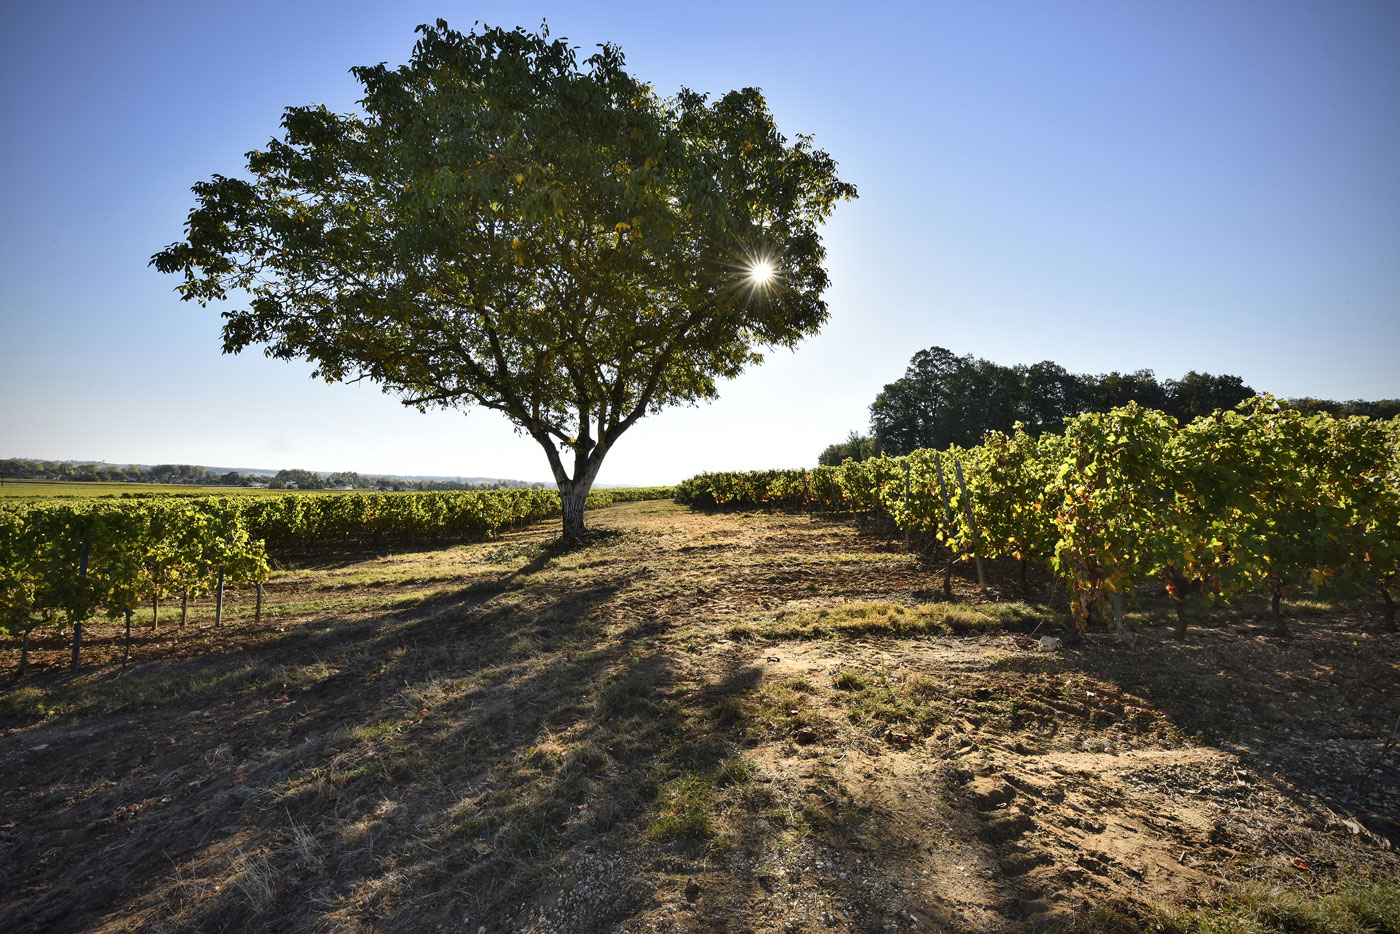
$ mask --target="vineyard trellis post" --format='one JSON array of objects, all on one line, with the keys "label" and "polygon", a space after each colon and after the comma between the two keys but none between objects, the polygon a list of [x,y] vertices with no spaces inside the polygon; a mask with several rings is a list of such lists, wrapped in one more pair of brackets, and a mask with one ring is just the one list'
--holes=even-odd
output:
[{"label": "vineyard trellis post", "polygon": [[[74,621],[74,637],[73,641],[70,671],[74,674],[78,672],[80,664],[83,622],[80,617]],[[90,537],[85,532],[80,559],[79,576],[80,586],[86,586],[90,553]]]},{"label": "vineyard trellis post", "polygon": [[961,461],[954,461],[955,474],[961,494],[963,510],[969,529],[972,551],[977,571],[979,588],[986,589],[986,580],[984,566],[980,551],[979,535],[977,525],[971,509],[971,503],[964,477]]},{"label": "vineyard trellis post", "polygon": [[1116,636],[1119,643],[1132,644],[1124,624],[1124,594],[1120,591],[1114,593],[1111,600],[1115,626]]},{"label": "vineyard trellis post", "polygon": [[940,497],[944,511],[947,545],[950,552],[950,557],[944,571],[943,590],[945,597],[951,596],[951,577],[952,567],[957,555],[953,551],[951,541],[953,526],[953,520],[940,453],[935,451],[934,458],[938,480]]},{"label": "vineyard trellis post", "polygon": [[911,474],[912,466],[907,457],[904,462],[904,496],[903,507],[904,545],[907,550],[911,547],[910,500],[911,496]]}]

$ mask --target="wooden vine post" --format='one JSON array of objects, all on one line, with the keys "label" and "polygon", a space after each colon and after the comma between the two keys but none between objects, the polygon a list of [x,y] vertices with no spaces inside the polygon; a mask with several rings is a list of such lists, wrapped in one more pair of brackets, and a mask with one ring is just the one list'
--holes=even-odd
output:
[{"label": "wooden vine post", "polygon": [[216,593],[216,613],[214,626],[218,629],[222,624],[223,607],[225,589],[224,582],[224,570],[221,568],[218,573]]},{"label": "wooden vine post", "polygon": [[971,502],[968,494],[961,462],[955,460],[954,465],[955,473],[961,493],[964,514],[970,530],[972,550],[977,571],[979,588],[985,589],[986,583],[983,561],[980,552],[980,534],[971,510]]},{"label": "wooden vine post", "polygon": [[[75,673],[79,671],[83,623],[80,618],[74,621],[74,637],[71,660],[71,672]],[[79,573],[79,579],[85,587],[87,577],[90,549],[90,540],[85,534],[81,553]]]},{"label": "wooden vine post", "polygon": [[[911,547],[910,496],[910,481],[912,466],[906,458],[904,465],[904,497],[903,506],[904,544],[907,551]],[[804,471],[804,487],[805,485],[805,469]]]},{"label": "wooden vine post", "polygon": [[[940,453],[935,452],[934,457],[939,487],[939,491],[944,513],[946,534],[951,541],[953,521]],[[951,575],[953,563],[957,556],[952,556],[945,567],[943,585],[943,590],[945,597],[951,596]],[[952,549],[950,544],[950,554]]]}]

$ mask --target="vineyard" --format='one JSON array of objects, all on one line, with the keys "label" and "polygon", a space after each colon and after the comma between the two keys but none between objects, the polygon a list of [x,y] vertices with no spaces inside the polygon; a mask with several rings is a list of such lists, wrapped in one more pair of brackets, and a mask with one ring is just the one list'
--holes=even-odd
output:
[{"label": "vineyard", "polygon": [[1400,583],[1400,422],[1303,414],[1262,397],[1182,426],[1161,412],[1132,405],[1068,420],[1063,435],[990,432],[979,446],[846,462],[837,467],[698,475],[676,487],[676,502],[696,508],[769,509],[851,512],[864,519],[893,523],[910,543],[945,556],[945,594],[954,562],[974,561],[981,580],[983,559],[1014,557],[1026,567],[1041,563],[1068,588],[1076,622],[1070,638],[1082,633],[1095,610],[1113,619],[1120,638],[1128,638],[1123,621],[1126,595],[1163,587],[1176,608],[1179,636],[1186,631],[1188,602],[1222,600],[1263,589],[1270,598],[1277,631],[1287,633],[1281,602],[1301,589],[1379,592],[1385,604],[1384,628],[1395,633],[1395,592]]},{"label": "vineyard", "polygon": [[[428,493],[369,493],[313,495],[171,497],[118,501],[51,502],[0,507],[0,634],[22,638],[19,672],[25,671],[31,634],[41,627],[72,633],[72,669],[77,670],[81,657],[83,623],[97,615],[125,622],[129,639],[132,616],[139,607],[150,606],[152,628],[159,627],[161,605],[178,597],[183,627],[191,601],[212,593],[215,601],[215,627],[221,625],[225,587],[256,587],[258,619],[270,563],[338,552],[364,553],[445,545],[491,537],[503,530],[561,514],[558,494],[541,489]],[[669,487],[594,491],[587,500],[590,509],[625,501],[671,497]]]}]

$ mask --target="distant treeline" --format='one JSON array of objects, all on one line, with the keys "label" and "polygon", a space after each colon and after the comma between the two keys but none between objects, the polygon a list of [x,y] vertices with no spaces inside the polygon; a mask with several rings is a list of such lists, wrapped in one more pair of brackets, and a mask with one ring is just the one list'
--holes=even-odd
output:
[{"label": "distant treeline", "polygon": [[314,490],[339,489],[428,492],[438,491],[546,488],[545,484],[508,480],[475,483],[438,480],[415,480],[382,476],[364,476],[351,470],[324,474],[302,469],[283,469],[272,475],[233,471],[218,473],[197,465],[167,464],[148,466],[5,459],[0,461],[0,478],[87,482],[167,483],[233,487],[266,486],[270,488]]},{"label": "distant treeline", "polygon": [[[870,434],[851,433],[845,441],[828,446],[818,458],[822,465],[838,465],[848,457],[859,461],[881,454],[899,456],[924,448],[971,447],[979,444],[987,431],[1009,432],[1018,421],[1031,435],[1060,430],[1067,419],[1091,412],[1105,412],[1133,401],[1186,422],[1220,409],[1230,409],[1257,393],[1239,377],[1191,371],[1181,378],[1159,381],[1151,370],[1093,375],[1072,373],[1049,360],[1032,365],[1007,366],[935,346],[914,355],[903,377],[885,386],[870,406]],[[1287,400],[1287,404],[1307,414],[1356,415],[1387,419],[1400,414],[1400,399],[1342,402],[1306,398]]]}]

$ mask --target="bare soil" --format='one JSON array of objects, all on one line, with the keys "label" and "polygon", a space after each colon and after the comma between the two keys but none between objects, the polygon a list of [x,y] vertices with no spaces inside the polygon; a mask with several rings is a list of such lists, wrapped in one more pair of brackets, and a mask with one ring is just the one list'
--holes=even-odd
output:
[{"label": "bare soil", "polygon": [[[560,549],[548,524],[488,542],[420,554],[354,558],[282,572],[269,584],[262,624],[253,625],[250,593],[231,597],[226,626],[216,630],[203,600],[182,632],[168,608],[156,633],[140,618],[127,668],[121,627],[89,626],[82,674],[66,674],[67,643],[36,639],[31,672],[0,695],[0,931],[1052,931],[1074,929],[1109,904],[1127,921],[1212,911],[1249,883],[1320,895],[1351,879],[1400,879],[1400,755],[1391,743],[1400,714],[1400,640],[1380,635],[1362,607],[1299,615],[1290,641],[1269,638],[1269,621],[1226,617],[1173,642],[1165,608],[1144,602],[1135,646],[1096,632],[1078,646],[1044,651],[1038,637],[1061,623],[1061,610],[1015,597],[1015,568],[995,568],[991,594],[959,575],[953,602],[942,603],[940,570],[850,523],[793,516],[692,514],[658,501],[590,513],[597,534],[585,548]],[[5,641],[1,658],[12,672],[19,645]]]}]

